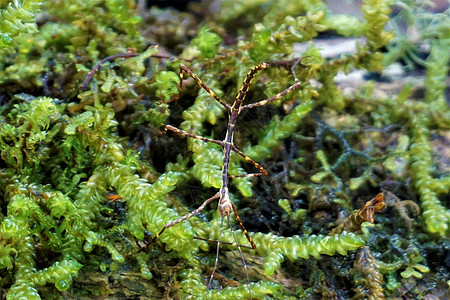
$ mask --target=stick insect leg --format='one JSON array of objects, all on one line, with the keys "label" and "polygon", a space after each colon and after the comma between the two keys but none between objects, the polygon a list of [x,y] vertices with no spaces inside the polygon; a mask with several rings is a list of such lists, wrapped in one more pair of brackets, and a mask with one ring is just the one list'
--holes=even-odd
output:
[{"label": "stick insect leg", "polygon": [[[253,173],[240,175],[231,175],[227,176],[230,178],[245,177],[250,177],[263,176],[268,174],[268,172],[259,164],[246,155],[241,151],[237,149],[233,144],[231,150],[235,151],[238,154],[253,165],[254,166],[261,172],[257,173]],[[183,135],[197,139],[207,142],[209,142],[217,144],[223,147],[225,142],[208,138],[207,138],[187,132],[170,125],[166,125],[166,130],[169,130],[177,133]]]},{"label": "stick insect leg", "polygon": [[239,175],[233,175],[229,176],[229,178],[244,177],[252,177],[268,175],[268,172],[259,164],[248,156],[244,154],[241,150],[237,149],[233,144],[231,149],[241,156],[242,157],[247,161],[251,163],[253,166],[259,170],[259,173],[254,173]]},{"label": "stick insect leg", "polygon": [[240,108],[245,98],[251,83],[251,82],[257,73],[267,68],[268,64],[261,62],[261,63],[251,69],[244,80],[240,90],[239,91],[237,95],[233,104],[233,108],[237,110],[237,116],[240,112]]},{"label": "stick insect leg", "polygon": [[292,66],[291,68],[291,72],[293,75],[295,79],[295,82],[299,82],[299,80],[296,75],[295,71],[295,67],[306,57],[300,57],[302,58],[298,58]]},{"label": "stick insect leg", "polygon": [[303,58],[298,58],[294,63],[291,68],[291,71],[295,79],[295,83],[283,91],[272,97],[267,99],[262,100],[257,102],[242,106],[241,109],[242,110],[244,109],[256,107],[264,105],[280,98],[294,90],[299,87],[300,87],[301,83],[297,77],[295,71],[295,67],[306,57],[301,57]]},{"label": "stick insect leg", "polygon": [[219,192],[215,194],[215,195],[208,199],[204,201],[204,203],[199,207],[190,213],[180,218],[165,225],[161,231],[155,236],[155,239],[159,237],[166,229],[184,221],[197,214],[203,210],[207,204],[219,198],[220,194]]},{"label": "stick insect leg", "polygon": [[197,83],[199,85],[215,99],[223,106],[229,111],[231,111],[231,106],[224,102],[208,87],[204,84],[200,78],[196,76],[193,72],[184,65],[180,63],[180,87],[179,89],[181,94],[182,88],[183,76],[183,72],[187,73],[188,75],[194,79]]},{"label": "stick insect leg", "polygon": [[190,133],[186,131],[182,130],[170,125],[166,125],[166,130],[169,130],[177,133],[183,135],[197,139],[207,142],[209,142],[217,144],[223,147],[224,145],[223,141],[214,140],[214,139],[207,138],[197,135]]},{"label": "stick insect leg", "polygon": [[275,100],[279,99],[302,85],[300,81],[296,81],[295,83],[283,91],[272,97],[267,99],[262,100],[257,102],[242,106],[241,109],[241,110],[249,108],[253,108],[255,107],[262,106],[271,102]]},{"label": "stick insect leg", "polygon": [[[235,242],[233,245],[237,246],[245,271],[246,275],[249,294],[250,299],[252,299],[251,293],[251,289],[248,271],[247,265],[245,261],[241,247],[241,246],[238,242],[237,238],[231,224],[230,217],[231,216],[227,215],[227,219],[228,225],[232,233]],[[215,273],[217,269],[221,240],[221,236],[222,236],[224,216],[222,216],[221,221],[220,227],[219,238],[217,242],[216,255],[215,263],[214,268],[211,274],[210,278],[208,282],[208,288],[210,288]],[[235,208],[234,207],[235,215],[239,223],[240,223],[241,228],[243,228],[243,226],[238,216]],[[252,242],[252,249],[256,249],[256,247],[250,237],[251,244]],[[246,235],[248,239],[249,238],[248,233]],[[247,231],[244,228],[245,232]]]},{"label": "stick insect leg", "polygon": [[[239,225],[239,226],[244,234],[251,245],[252,249],[256,249],[256,245],[253,240],[250,236],[248,232],[244,226],[237,212],[237,210],[234,204],[232,204],[232,207],[235,214],[235,218]],[[236,240],[236,246],[240,246]],[[233,233],[234,235],[234,232]]]}]

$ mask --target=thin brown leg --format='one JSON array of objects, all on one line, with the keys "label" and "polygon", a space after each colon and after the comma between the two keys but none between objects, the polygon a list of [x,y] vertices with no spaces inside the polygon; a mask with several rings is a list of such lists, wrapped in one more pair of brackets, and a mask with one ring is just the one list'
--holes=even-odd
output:
[{"label": "thin brown leg", "polygon": [[224,102],[208,87],[204,84],[200,78],[196,76],[193,72],[184,65],[180,63],[180,94],[182,89],[183,75],[183,71],[189,75],[191,77],[207,92],[223,106],[229,111],[231,111],[231,106]]},{"label": "thin brown leg", "polygon": [[298,82],[299,80],[296,75],[295,71],[295,67],[306,57],[300,57],[302,58],[298,58],[292,66],[291,69],[291,71],[295,79],[295,82]]},{"label": "thin brown leg", "polygon": [[184,221],[197,214],[203,210],[207,204],[219,198],[220,194],[219,192],[212,197],[204,201],[204,202],[201,206],[190,213],[180,218],[165,225],[163,229],[155,236],[155,239],[159,237],[166,229]]},{"label": "thin brown leg", "polygon": [[297,88],[301,85],[301,82],[299,80],[292,85],[283,91],[274,96],[270,98],[266,99],[253,103],[247,105],[243,105],[241,108],[241,110],[262,106],[271,102],[275,100],[279,99]]},{"label": "thin brown leg", "polygon": [[235,214],[236,221],[238,222],[239,226],[249,242],[251,244],[252,248],[252,249],[256,249],[256,245],[250,236],[248,232],[245,228],[237,212],[237,210],[234,204],[232,204],[233,210]]},{"label": "thin brown leg", "polygon": [[246,155],[241,151],[242,150],[237,149],[233,144],[231,149],[234,151],[259,170],[259,173],[255,173],[239,175],[235,175],[232,177],[252,177],[259,176],[268,175],[268,172],[262,166],[252,159]]},{"label": "thin brown leg", "polygon": [[214,140],[214,139],[207,138],[197,135],[193,134],[175,127],[167,124],[165,128],[169,130],[177,133],[183,135],[197,139],[207,142],[209,142],[217,144],[223,147],[224,145],[223,141]]},{"label": "thin brown leg", "polygon": [[[243,152],[238,149],[233,145],[232,144],[231,150],[235,151],[238,154],[253,165],[260,171],[259,173],[255,173],[238,175],[230,175],[229,178],[244,177],[253,177],[267,175],[268,173],[262,166],[243,153]],[[224,142],[222,141],[212,139],[193,134],[175,127],[170,125],[166,125],[166,129],[177,133],[186,136],[208,142],[214,143],[224,147]]]}]

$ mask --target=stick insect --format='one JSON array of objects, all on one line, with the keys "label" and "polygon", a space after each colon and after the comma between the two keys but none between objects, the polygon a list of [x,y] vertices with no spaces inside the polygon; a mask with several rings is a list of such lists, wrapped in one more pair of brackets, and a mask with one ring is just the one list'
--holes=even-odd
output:
[{"label": "stick insect", "polygon": [[[251,291],[247,265],[242,252],[241,247],[256,249],[256,245],[245,228],[238,214],[235,206],[230,199],[228,184],[229,184],[229,178],[236,177],[249,177],[267,175],[268,173],[263,167],[234,146],[233,136],[235,127],[240,112],[246,109],[262,106],[280,98],[301,86],[301,83],[295,75],[294,68],[302,59],[297,59],[291,69],[296,82],[289,87],[274,96],[251,104],[243,105],[244,101],[252,80],[257,73],[267,68],[270,65],[263,62],[252,68],[248,73],[240,89],[231,106],[223,101],[208,87],[189,69],[183,64],[180,65],[180,93],[182,89],[183,74],[186,73],[193,79],[228,111],[229,117],[225,138],[221,141],[207,138],[187,132],[170,125],[166,125],[165,129],[185,136],[220,145],[223,149],[223,162],[221,174],[222,183],[220,189],[215,195],[208,199],[199,207],[188,214],[176,220],[165,225],[155,238],[158,238],[166,229],[186,220],[202,211],[208,203],[218,199],[218,211],[221,217],[220,231],[217,243],[216,255],[214,268],[209,279],[208,288],[210,288],[217,267],[224,219],[226,218],[233,235],[235,243],[231,245],[237,246],[246,274],[249,292],[251,299]],[[241,175],[230,176],[228,173],[231,151],[235,152],[253,165],[260,172]],[[233,211],[235,218],[251,246],[250,247],[239,244],[231,225],[230,216]]]}]

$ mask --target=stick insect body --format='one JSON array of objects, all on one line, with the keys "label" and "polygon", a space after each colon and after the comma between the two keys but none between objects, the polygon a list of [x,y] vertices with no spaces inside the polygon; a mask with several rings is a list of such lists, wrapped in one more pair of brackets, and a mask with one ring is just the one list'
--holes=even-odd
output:
[{"label": "stick insect body", "polygon": [[[190,133],[167,124],[166,129],[186,136],[213,143],[220,145],[223,149],[223,163],[221,175],[222,179],[222,184],[220,190],[213,196],[205,201],[200,207],[188,214],[176,220],[165,225],[163,229],[157,234],[156,238],[160,236],[166,229],[179,223],[195,215],[204,209],[207,204],[219,198],[218,211],[221,217],[221,223],[218,242],[217,240],[217,252],[214,269],[209,280],[208,287],[211,283],[218,264],[218,257],[224,218],[226,217],[231,230],[230,214],[234,211],[236,219],[252,247],[245,246],[241,246],[252,249],[256,249],[256,246],[239,218],[236,208],[230,199],[228,185],[230,177],[246,177],[268,175],[267,171],[260,165],[234,146],[233,138],[234,130],[240,112],[245,109],[264,105],[280,98],[302,85],[293,72],[295,79],[295,83],[283,91],[270,98],[246,105],[242,105],[252,80],[258,72],[268,67],[267,63],[261,63],[251,69],[244,81],[240,90],[231,106],[224,102],[184,65],[180,65],[180,92],[182,88],[183,76],[183,71],[191,77],[206,91],[223,106],[227,109],[229,116],[226,135],[223,141],[215,140],[196,135]],[[231,176],[228,173],[231,151],[234,151],[257,168],[259,172],[250,174]],[[249,287],[250,299],[251,293],[247,267],[239,244],[233,230],[232,231],[235,243],[233,245],[238,247],[245,270]],[[297,60],[292,68],[293,69],[300,60]]]}]

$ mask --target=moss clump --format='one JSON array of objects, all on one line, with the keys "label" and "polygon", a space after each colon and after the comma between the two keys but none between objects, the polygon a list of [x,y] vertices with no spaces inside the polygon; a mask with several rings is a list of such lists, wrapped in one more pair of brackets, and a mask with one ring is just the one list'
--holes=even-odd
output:
[{"label": "moss clump", "polygon": [[[336,81],[337,73],[364,70],[380,72],[405,49],[387,28],[392,1],[366,0],[361,7],[361,18],[333,13],[323,1],[224,1],[218,13],[208,13],[206,4],[191,5],[189,12],[155,8],[147,10],[130,0],[62,1],[54,0],[43,3],[34,1],[0,1],[0,205],[0,287],[7,292],[7,299],[94,295],[128,297],[139,295],[144,286],[166,298],[246,299],[251,291],[253,298],[295,299],[313,297],[378,298],[399,296],[404,285],[418,298],[446,290],[448,273],[441,264],[449,231],[450,212],[446,201],[450,183],[440,146],[449,127],[444,83],[448,73],[448,31],[443,30],[443,18],[434,18],[432,35],[426,35],[430,51],[426,60],[422,96],[411,84],[380,96],[377,81],[368,81],[349,92]],[[154,239],[164,226],[196,208],[219,189],[223,150],[217,145],[164,133],[164,125],[170,124],[197,135],[222,140],[228,121],[223,107],[192,80],[185,80],[180,92],[179,64],[185,64],[224,101],[231,104],[249,69],[263,61],[271,65],[254,79],[246,99],[247,104],[271,97],[293,84],[295,77],[303,83],[299,89],[268,105],[245,111],[239,116],[235,137],[236,146],[267,169],[270,175],[256,178],[234,177],[230,183],[230,196],[258,248],[244,251],[251,281],[246,283],[243,268],[232,255],[236,248],[222,243],[213,289],[205,287],[217,253],[205,239],[217,240],[221,222],[214,206],[208,206],[199,215],[167,229],[158,239]],[[323,32],[366,39],[352,54],[328,60],[313,43]],[[252,166],[233,153],[228,173],[235,176],[253,172]],[[385,212],[363,204],[382,190],[386,192]],[[131,274],[134,278],[127,291],[113,289],[116,274]],[[85,285],[81,274],[101,274],[99,288]],[[230,228],[223,228],[222,242],[234,242]],[[294,43],[311,43],[301,54],[294,51]],[[247,245],[246,236],[236,229],[238,243]],[[193,15],[205,17],[200,25]]]}]

